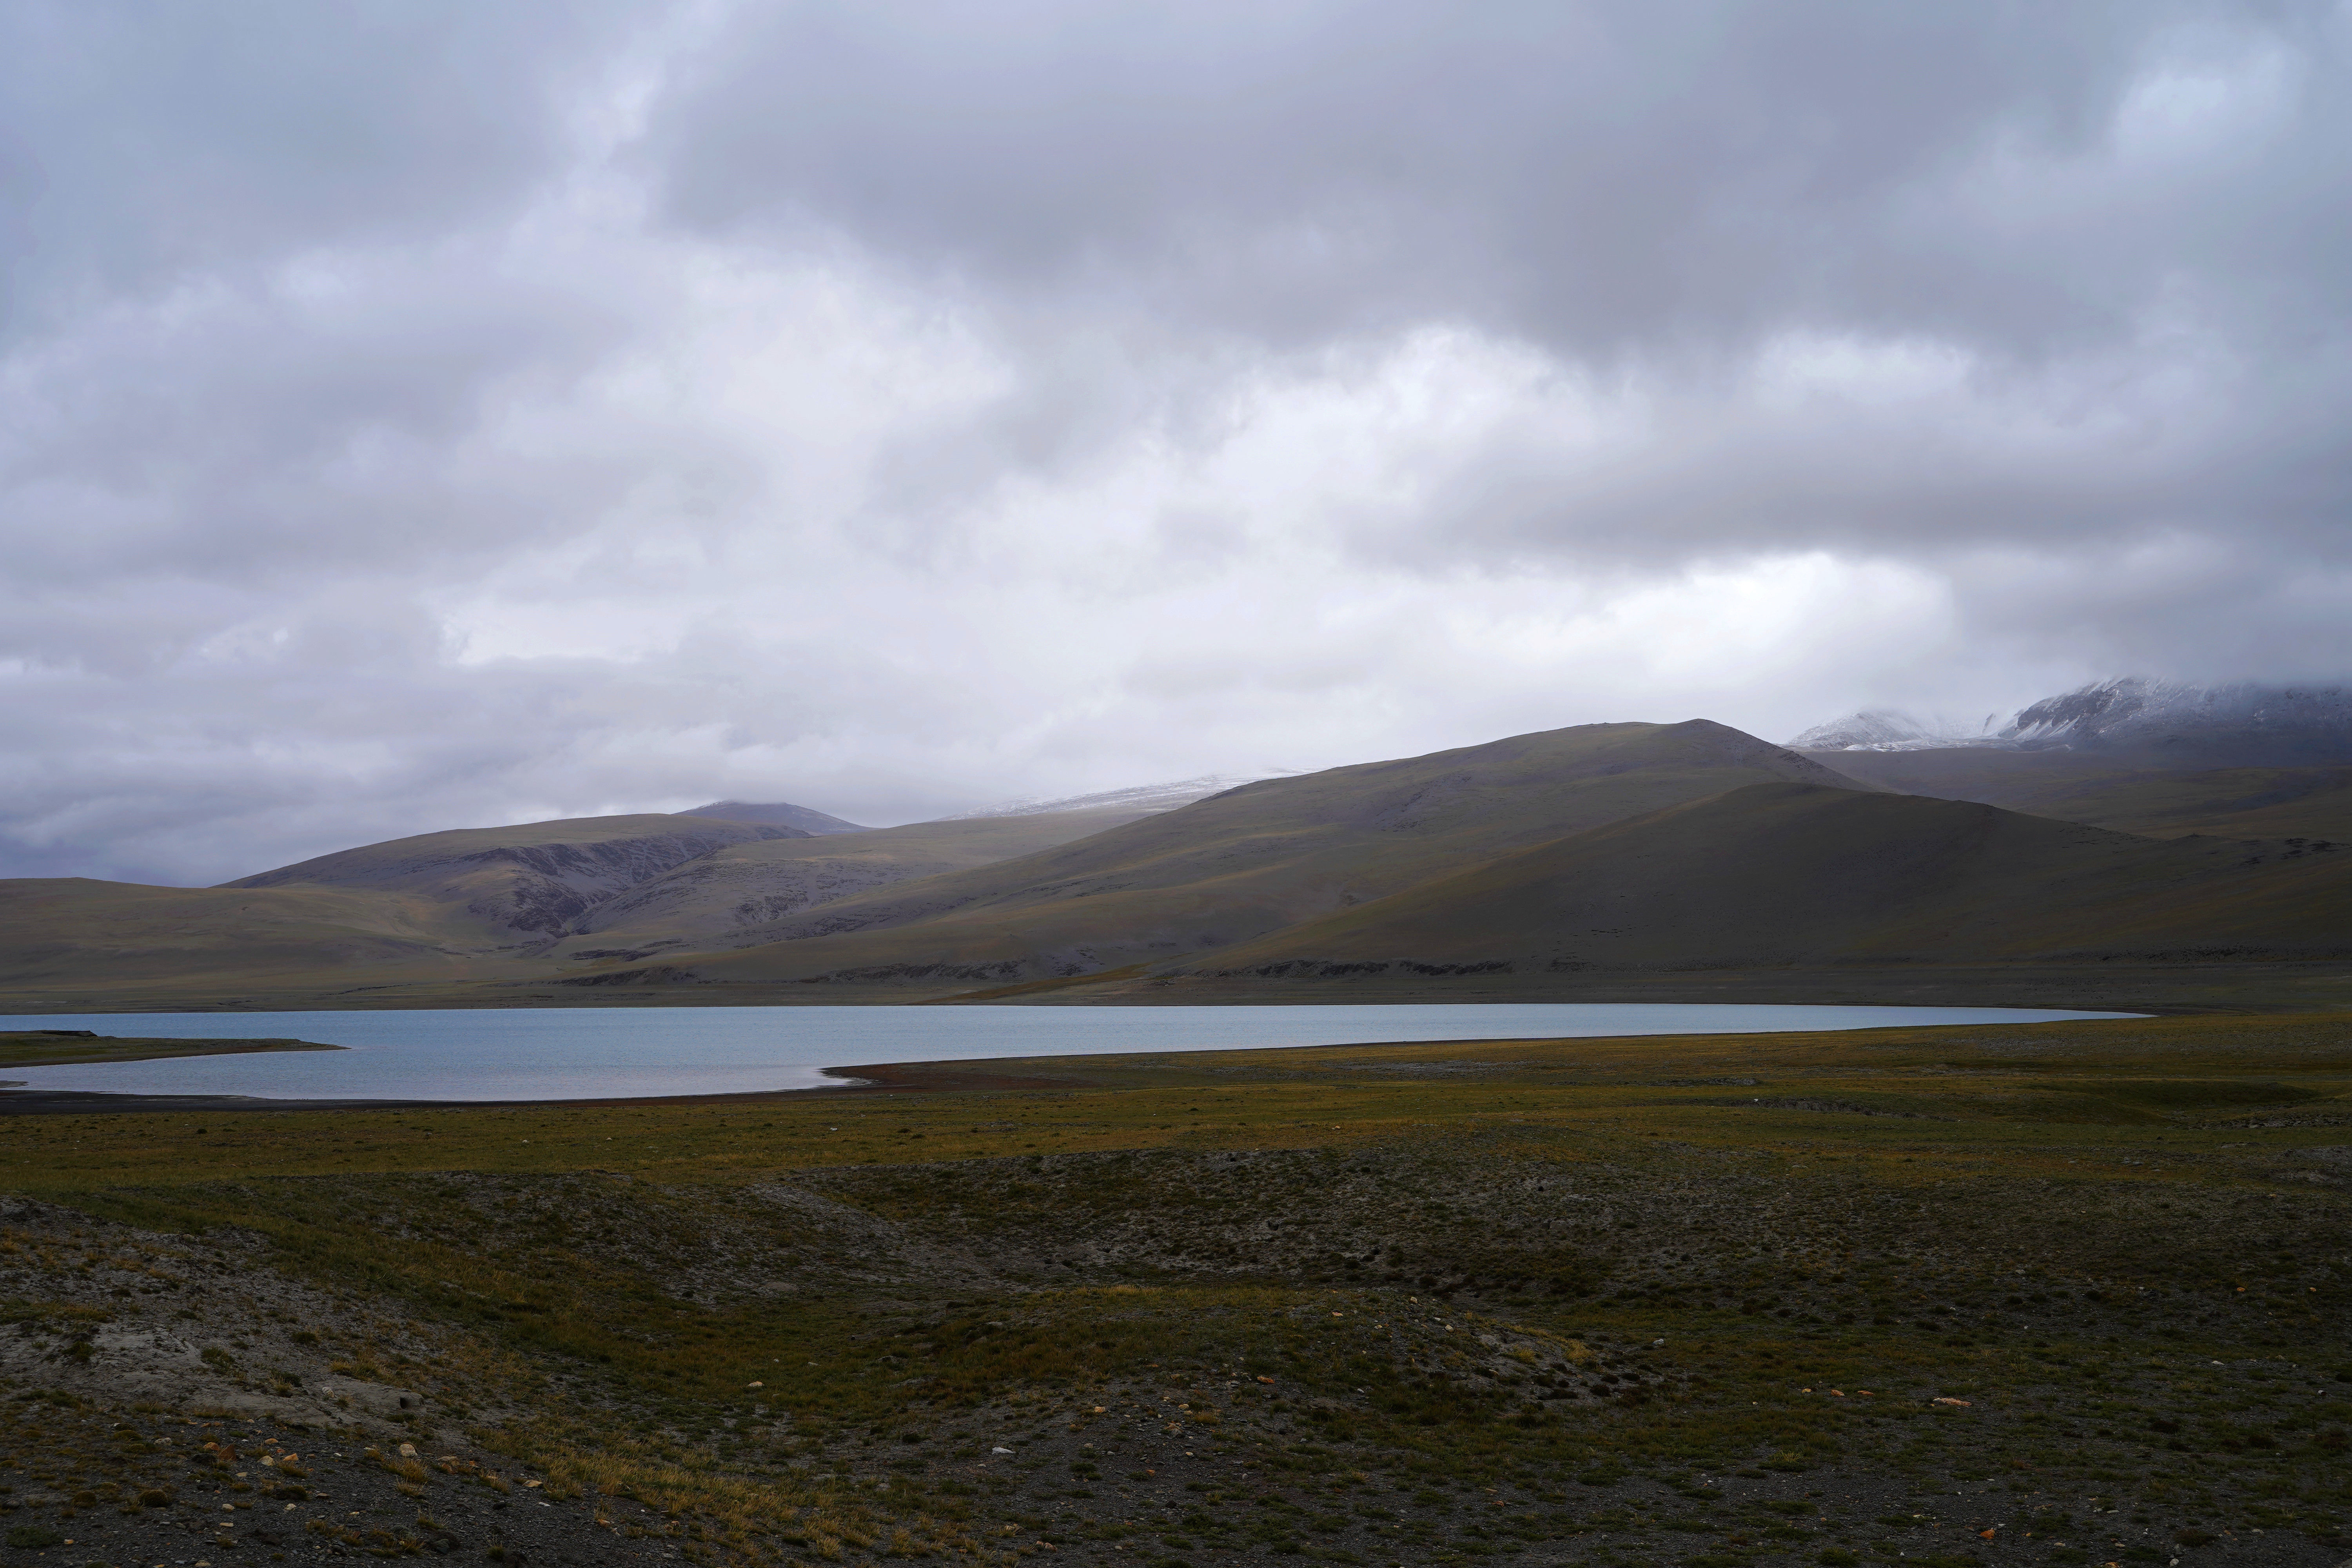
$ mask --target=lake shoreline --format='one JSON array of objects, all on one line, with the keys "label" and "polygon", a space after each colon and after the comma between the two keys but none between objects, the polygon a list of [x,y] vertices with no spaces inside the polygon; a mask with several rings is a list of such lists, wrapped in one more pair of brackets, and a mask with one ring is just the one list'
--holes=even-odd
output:
[{"label": "lake shoreline", "polygon": [[[1084,1087],[1074,1080],[966,1070],[971,1063],[939,1062],[890,1064],[821,1069],[829,1083],[801,1089],[654,1096],[488,1100],[462,1100],[334,1098],[287,1100],[230,1095],[163,1095],[16,1088],[0,1079],[0,1116],[162,1112],[198,1113],[389,1111],[749,1104],[845,1094],[1068,1089]],[[1326,1048],[1315,1047],[1283,1047],[1267,1050]],[[1122,1058],[1157,1053],[1107,1053]]]},{"label": "lake shoreline", "polygon": [[282,1037],[207,1038],[194,1037],[111,1037],[81,1030],[47,1029],[0,1032],[0,1071],[43,1067],[146,1062],[192,1057],[348,1050],[348,1047]]},{"label": "lake shoreline", "polygon": [[[161,1037],[171,1060],[69,1062],[14,1071],[0,1058],[0,1114],[35,1110],[310,1109],[722,1102],[822,1092],[1061,1089],[1086,1083],[1097,1068],[1207,1052],[1265,1056],[1329,1047],[1412,1047],[1477,1042],[1765,1035],[1955,1026],[2011,1026],[2095,1016],[1997,1009],[1612,1006],[1504,1007],[1190,1009],[1041,1010],[839,1010],[830,1018],[782,1008],[765,1016],[684,1009],[664,1015],[377,1014],[360,1029],[350,1016],[289,1017],[289,1025],[341,1045],[263,1061],[247,1036],[163,1035],[172,1023],[152,1016],[139,1032]],[[148,1043],[82,1034],[65,1042],[70,1054],[97,1058]],[[53,1017],[52,1024],[87,1028],[95,1017]]]}]

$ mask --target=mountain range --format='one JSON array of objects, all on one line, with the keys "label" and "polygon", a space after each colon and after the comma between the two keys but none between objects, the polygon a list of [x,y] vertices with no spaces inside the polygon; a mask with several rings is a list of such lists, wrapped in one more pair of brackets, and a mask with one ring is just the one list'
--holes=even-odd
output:
[{"label": "mountain range", "polygon": [[1854,779],[1902,793],[1975,802],[2158,837],[2195,834],[2237,838],[2305,837],[2352,838],[2352,692],[2341,686],[2196,685],[2126,678],[2096,683],[2031,704],[2004,721],[1939,729],[1895,712],[1860,712],[1800,734],[1791,746]]},{"label": "mountain range", "polygon": [[2252,982],[2332,987],[2352,971],[2352,725],[2341,689],[2191,688],[2116,680],[2050,700],[1946,745],[1918,744],[1898,715],[1860,714],[1780,746],[1708,721],[1581,725],[1404,759],[1237,781],[1215,778],[1011,805],[906,827],[869,828],[791,804],[722,801],[693,810],[440,832],[337,852],[201,890],[55,878],[0,881],[0,978],[17,1010],[667,1002],[1247,999],[1257,996],[1445,996],[1892,995],[1933,1000],[2095,990],[2106,998]]},{"label": "mountain range", "polygon": [[2031,703],[2003,721],[1991,715],[1972,726],[1940,718],[1924,721],[1897,710],[1867,709],[1806,731],[1788,743],[1799,751],[1878,752],[1979,749],[2023,752],[2074,751],[2137,754],[2179,763],[2204,760],[2282,765],[2343,760],[2346,737],[2352,734],[2352,690],[2341,686],[2203,685],[2122,677]]}]

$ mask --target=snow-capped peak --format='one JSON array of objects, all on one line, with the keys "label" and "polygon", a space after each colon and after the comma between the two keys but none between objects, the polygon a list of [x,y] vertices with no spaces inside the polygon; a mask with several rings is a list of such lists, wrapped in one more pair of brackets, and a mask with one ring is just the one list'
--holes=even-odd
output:
[{"label": "snow-capped peak", "polygon": [[1955,747],[1990,747],[2020,751],[2070,750],[2160,752],[2187,759],[2219,758],[2241,766],[2264,758],[2275,763],[2352,761],[2352,689],[2339,684],[2296,686],[2241,683],[2212,685],[2126,677],[2099,681],[2032,703],[2003,721],[1992,717],[1973,727],[1917,719],[1895,710],[1867,710],[1807,731],[1790,743],[1793,749],[1815,751],[1905,751]]}]

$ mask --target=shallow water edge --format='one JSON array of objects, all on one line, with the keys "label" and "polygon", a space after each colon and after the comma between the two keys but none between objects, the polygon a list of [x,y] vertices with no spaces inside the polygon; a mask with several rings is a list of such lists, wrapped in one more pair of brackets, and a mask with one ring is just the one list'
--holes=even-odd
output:
[{"label": "shallow water edge", "polygon": [[[2042,1022],[2130,1015],[2028,1009],[1649,1004],[1421,1004],[1120,1008],[1016,1007],[692,1007],[598,1012],[565,1008],[274,1013],[272,1031],[346,1049],[268,1056],[215,1056],[11,1069],[26,1090],[333,1101],[483,1102],[628,1099],[770,1092],[838,1086],[825,1070],[906,1063],[1430,1041],[1811,1031],[1943,1025]],[[66,1015],[16,1021],[23,1028],[85,1028],[181,1039],[250,1037],[250,1015]]]}]

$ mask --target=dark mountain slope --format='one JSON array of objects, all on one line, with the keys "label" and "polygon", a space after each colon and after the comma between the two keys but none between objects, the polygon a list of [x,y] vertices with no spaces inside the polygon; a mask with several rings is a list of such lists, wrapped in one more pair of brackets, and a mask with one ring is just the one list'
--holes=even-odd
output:
[{"label": "dark mountain slope", "polygon": [[1312,974],[1378,964],[1446,966],[1508,964],[1516,972],[1971,963],[2101,957],[2154,960],[2186,956],[2297,958],[2352,956],[2352,851],[2313,852],[2210,840],[2155,840],[1969,804],[1790,784],[1750,786],[1583,833],[1223,952],[1196,968],[1223,973]]},{"label": "dark mountain slope", "polygon": [[1927,720],[1890,710],[1866,710],[1808,730],[1789,743],[1808,752],[1975,750],[2100,753],[2147,768],[2293,767],[2352,763],[2352,689],[2338,685],[2282,686],[2245,682],[2215,686],[2132,677],[2100,681],[2028,705],[2002,722],[1993,714],[1974,724],[1941,717]]},{"label": "dark mountain slope", "polygon": [[1856,778],[1901,793],[1997,805],[2010,809],[2155,837],[2197,834],[2232,838],[2300,837],[2352,840],[2352,764],[2186,769],[2143,766],[2144,759],[2096,752],[1938,749],[1905,752],[1815,752],[1819,760]]},{"label": "dark mountain slope", "polygon": [[1604,724],[1547,731],[1430,755],[1261,781],[1056,848],[972,871],[925,879],[838,900],[770,927],[777,942],[694,966],[714,977],[751,979],[950,969],[980,975],[1069,973],[1238,942],[1556,837],[1742,784],[1772,781],[1860,788],[1824,766],[1719,724],[1699,720],[1677,724]]},{"label": "dark mountain slope", "polygon": [[2065,781],[2051,780],[2014,803],[2015,809],[2154,837],[2205,836],[2238,839],[2315,839],[2352,841],[2352,765],[2295,768],[2243,768],[2125,773]]},{"label": "dark mountain slope", "polygon": [[571,921],[612,895],[715,850],[743,842],[810,837],[798,828],[647,813],[427,834],[341,851],[224,884],[226,889],[255,889],[310,886],[404,894],[512,931],[560,934]]},{"label": "dark mountain slope", "polygon": [[[825,895],[842,879],[859,887],[937,868],[971,866],[1099,830],[1131,815],[1111,812],[938,824],[848,837],[745,837],[775,830],[657,816],[569,821],[429,836],[341,853],[273,873],[275,885],[185,889],[68,879],[0,879],[0,980],[14,1005],[34,1010],[271,1005],[379,1005],[425,990],[443,1002],[472,994],[488,1005],[515,999],[512,988],[547,978],[571,953],[510,924],[514,899],[591,900],[579,920],[592,924],[609,911],[619,931],[572,938],[571,949],[638,942],[658,950],[727,929],[730,910],[746,900]],[[739,863],[725,857],[799,850],[812,859]],[[597,889],[665,864],[670,868],[600,896]]]},{"label": "dark mountain slope", "polygon": [[2339,686],[2209,685],[2125,678],[2100,682],[2032,704],[2019,711],[2000,734],[2004,742],[2030,749],[2058,747],[2130,753],[2168,759],[2174,766],[2296,766],[2352,761],[2352,691]]},{"label": "dark mountain slope", "polygon": [[615,955],[644,956],[653,951],[714,944],[741,945],[767,939],[759,933],[782,918],[894,883],[988,865],[1082,838],[1150,814],[1142,808],[1122,808],[946,820],[823,837],[802,837],[733,845],[697,858],[615,895],[576,919],[562,955],[593,961]]},{"label": "dark mountain slope", "polygon": [[2030,705],[1997,729],[1989,720],[1982,733],[1936,740],[1933,726],[1893,713],[1863,713],[1807,731],[1797,749],[1843,773],[1902,793],[1987,803],[2021,811],[2158,836],[2197,833],[2236,837],[2352,837],[2352,691],[2338,686],[2193,685],[2134,678],[2100,682]]}]

